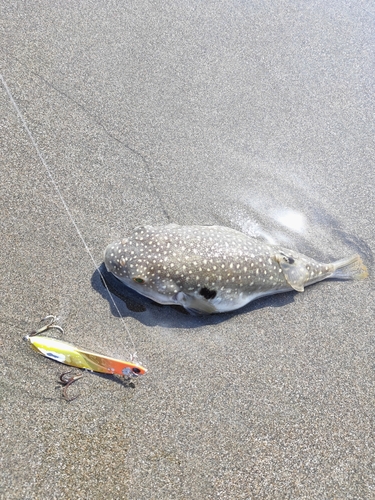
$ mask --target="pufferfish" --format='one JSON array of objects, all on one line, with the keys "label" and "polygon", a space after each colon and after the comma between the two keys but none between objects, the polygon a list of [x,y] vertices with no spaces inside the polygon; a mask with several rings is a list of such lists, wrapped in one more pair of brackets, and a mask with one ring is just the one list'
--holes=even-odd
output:
[{"label": "pufferfish", "polygon": [[302,293],[305,287],[328,278],[360,280],[368,276],[367,270],[360,257],[356,255],[329,263],[320,263],[296,251],[261,241],[230,228],[218,226],[182,226],[174,224],[163,226],[142,226],[136,228],[125,238],[106,247],[104,259],[107,270],[127,286],[160,304],[179,305],[191,313],[200,314],[222,313],[238,309],[260,297],[295,290]]}]

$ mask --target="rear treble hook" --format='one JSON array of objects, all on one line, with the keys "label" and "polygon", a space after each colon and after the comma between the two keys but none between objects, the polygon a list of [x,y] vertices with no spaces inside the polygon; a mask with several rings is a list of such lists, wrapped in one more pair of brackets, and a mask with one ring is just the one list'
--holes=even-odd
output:
[{"label": "rear treble hook", "polygon": [[62,393],[64,399],[68,402],[70,402],[76,399],[79,395],[69,398],[67,394],[67,388],[73,383],[77,380],[83,377],[83,374],[74,375],[69,377],[67,377],[68,374],[72,372],[72,370],[70,370],[70,371],[62,373],[59,378],[60,382],[63,386]]}]

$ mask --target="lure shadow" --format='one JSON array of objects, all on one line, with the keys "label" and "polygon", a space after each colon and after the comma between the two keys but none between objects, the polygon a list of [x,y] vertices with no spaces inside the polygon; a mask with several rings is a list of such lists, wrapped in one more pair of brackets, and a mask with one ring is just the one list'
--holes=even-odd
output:
[{"label": "lure shadow", "polygon": [[103,378],[110,381],[118,384],[125,388],[127,388],[134,389],[136,386],[134,382],[137,379],[132,379],[121,377],[114,375],[95,372],[90,372],[89,371],[90,375],[94,375],[98,377]]},{"label": "lure shadow", "polygon": [[[136,386],[134,382],[138,379],[134,378],[128,378],[115,375],[97,372],[91,371],[87,369],[82,369],[76,368],[77,373],[84,375],[89,374],[90,376],[94,376],[105,379],[118,384],[125,388],[129,388],[134,389]],[[56,385],[56,389],[64,387],[63,386],[60,380],[58,383],[60,385]],[[61,367],[61,364],[56,361],[55,362]],[[74,368],[70,371],[73,371],[75,368]]]},{"label": "lure shadow", "polygon": [[[115,375],[99,373],[97,372],[92,372],[89,370],[80,371],[80,375],[77,380],[81,378],[85,375],[85,372],[87,372],[91,375],[97,376],[104,379],[109,380],[113,383],[117,383],[126,389],[135,389],[136,386],[132,380],[128,378],[119,377]],[[66,389],[70,385],[69,382],[64,384],[61,375],[60,378],[59,385],[54,388],[61,389],[63,398],[70,403],[80,397],[80,392],[72,397],[68,396]]]},{"label": "lure shadow", "polygon": [[[180,306],[175,306],[161,305],[141,295],[127,287],[106,270],[104,263],[94,272],[91,279],[91,283],[94,290],[100,294],[104,299],[108,301],[112,314],[117,317],[121,316],[126,317],[130,316],[148,326],[161,326],[169,328],[197,328],[206,325],[215,325],[227,320],[236,315],[249,313],[256,310],[268,307],[282,307],[293,302],[297,292],[291,292],[265,297],[250,303],[242,308],[232,312],[210,315],[199,315],[193,316]],[[108,288],[104,287],[103,280],[104,280]]]}]

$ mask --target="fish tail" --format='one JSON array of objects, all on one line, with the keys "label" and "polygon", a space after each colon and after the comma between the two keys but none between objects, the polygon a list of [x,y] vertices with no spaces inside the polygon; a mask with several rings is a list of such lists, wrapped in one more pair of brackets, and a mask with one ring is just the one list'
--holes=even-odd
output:
[{"label": "fish tail", "polygon": [[368,271],[361,258],[359,255],[353,255],[351,257],[339,260],[333,263],[334,271],[331,277],[342,280],[360,280],[364,279],[368,277]]}]

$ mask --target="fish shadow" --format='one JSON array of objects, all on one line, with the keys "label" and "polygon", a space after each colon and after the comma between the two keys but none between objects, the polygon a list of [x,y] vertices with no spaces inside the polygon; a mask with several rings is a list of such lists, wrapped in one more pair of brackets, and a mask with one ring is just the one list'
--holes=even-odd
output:
[{"label": "fish shadow", "polygon": [[294,302],[294,297],[298,292],[290,292],[272,295],[268,297],[261,298],[235,311],[224,313],[209,315],[193,315],[187,312],[183,307],[170,305],[161,305],[139,294],[122,283],[111,273],[109,273],[105,267],[103,262],[100,267],[92,273],[91,284],[94,290],[102,296],[109,304],[111,312],[115,317],[131,317],[141,322],[146,326],[161,326],[169,328],[198,328],[205,325],[214,325],[226,321],[235,316],[249,313],[260,309],[272,307],[281,307]]}]

